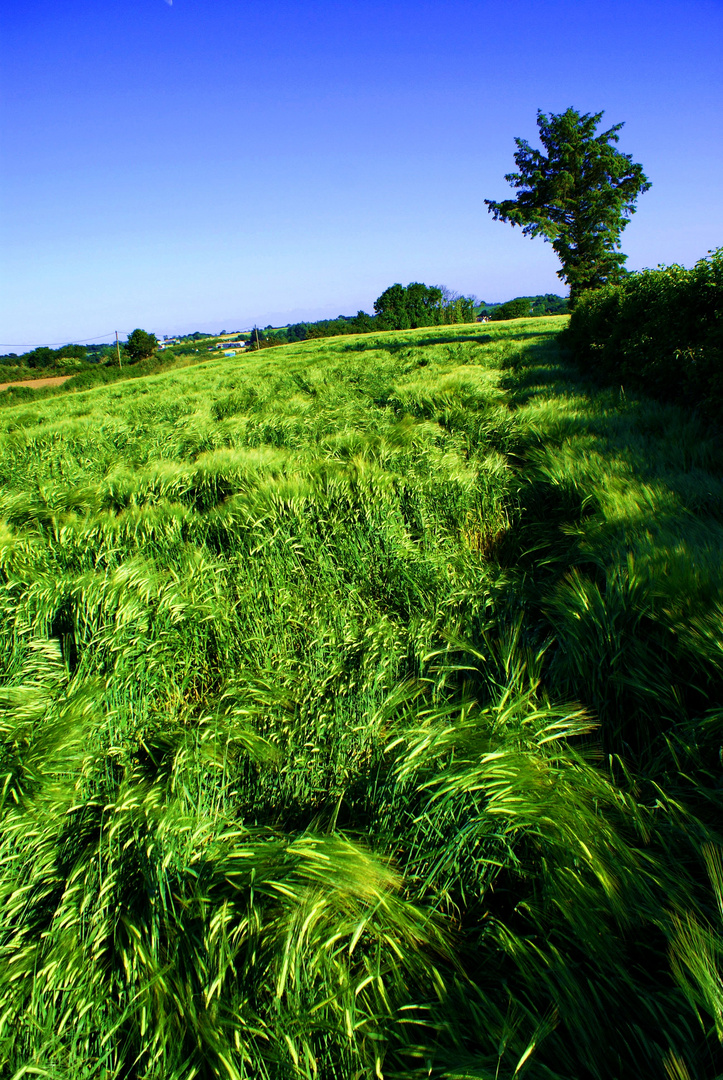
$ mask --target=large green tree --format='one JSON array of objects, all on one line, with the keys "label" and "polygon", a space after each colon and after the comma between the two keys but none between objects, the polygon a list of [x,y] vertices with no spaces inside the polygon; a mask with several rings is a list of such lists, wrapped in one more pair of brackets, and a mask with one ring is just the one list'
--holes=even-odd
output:
[{"label": "large green tree", "polygon": [[631,156],[615,149],[622,122],[598,134],[597,130],[604,113],[583,114],[569,108],[561,114],[537,114],[539,136],[545,152],[532,148],[526,140],[516,137],[517,152],[513,155],[518,171],[504,177],[518,192],[516,198],[499,201],[484,200],[495,219],[521,226],[524,234],[531,237],[541,236],[552,245],[562,264],[558,276],[569,285],[571,304],[585,290],[598,287],[621,277],[626,257],[620,250],[620,235],[634,211],[637,198],[651,186],[640,164],[634,163]]},{"label": "large green tree", "polygon": [[124,348],[133,361],[136,361],[150,357],[157,347],[158,343],[156,336],[141,329],[137,328],[129,335]]},{"label": "large green tree", "polygon": [[524,297],[519,297],[500,305],[493,310],[491,317],[492,321],[498,321],[517,318],[526,317],[531,315],[532,305],[530,298]]},{"label": "large green tree", "polygon": [[399,283],[395,283],[386,289],[374,302],[374,309],[380,329],[408,329],[412,326],[409,314],[407,299],[407,289]]}]

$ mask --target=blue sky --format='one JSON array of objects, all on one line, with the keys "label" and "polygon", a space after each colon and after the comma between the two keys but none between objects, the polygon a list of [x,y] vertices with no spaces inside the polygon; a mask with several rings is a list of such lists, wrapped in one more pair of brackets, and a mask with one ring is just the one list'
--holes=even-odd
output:
[{"label": "blue sky", "polygon": [[509,0],[506,4],[467,0],[402,0],[334,2],[330,0],[38,0],[4,7],[0,41],[2,179],[0,185],[2,268],[0,342],[4,347],[98,337],[109,331],[229,329],[371,310],[375,297],[393,281],[440,284],[493,301],[527,293],[564,292],[551,247],[491,219],[482,200],[507,197],[504,174],[513,168],[514,135],[536,140],[535,111],[605,111],[605,124],[626,121],[619,146],[642,164],[653,183],[622,239],[631,270],[666,262],[690,264],[723,242],[723,64],[723,3],[719,0],[597,0]]}]

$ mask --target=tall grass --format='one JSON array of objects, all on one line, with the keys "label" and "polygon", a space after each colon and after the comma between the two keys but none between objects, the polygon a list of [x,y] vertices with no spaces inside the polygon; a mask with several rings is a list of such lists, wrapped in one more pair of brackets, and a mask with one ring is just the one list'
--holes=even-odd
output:
[{"label": "tall grass", "polygon": [[559,357],[558,319],[485,327],[449,327],[310,342],[6,409],[0,415],[1,784],[0,877],[0,1075],[120,1078],[507,1078],[714,1077],[723,1069],[720,1046],[719,811],[721,547],[720,446],[712,432],[674,407],[594,390]]}]

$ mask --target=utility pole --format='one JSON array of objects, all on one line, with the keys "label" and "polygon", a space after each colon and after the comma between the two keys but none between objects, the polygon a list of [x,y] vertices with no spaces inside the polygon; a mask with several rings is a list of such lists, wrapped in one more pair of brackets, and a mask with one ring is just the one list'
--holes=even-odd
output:
[{"label": "utility pole", "polygon": [[256,325],[255,328],[256,340],[257,352],[260,348],[258,333],[258,328]]},{"label": "utility pole", "polygon": [[119,345],[118,334],[117,330],[115,331],[116,341],[117,353],[118,357],[119,367],[122,371],[122,365]]}]

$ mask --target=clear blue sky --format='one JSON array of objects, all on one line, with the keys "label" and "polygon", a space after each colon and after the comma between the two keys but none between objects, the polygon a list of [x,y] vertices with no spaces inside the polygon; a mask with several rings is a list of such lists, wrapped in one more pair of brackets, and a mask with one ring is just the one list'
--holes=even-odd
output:
[{"label": "clear blue sky", "polygon": [[535,111],[605,111],[605,124],[626,121],[619,147],[642,163],[653,184],[622,238],[631,270],[666,262],[690,264],[723,241],[723,2],[719,0],[547,0],[477,0],[172,0],[40,0],[4,5],[1,34],[2,131],[0,344],[66,342],[138,326],[155,331],[237,328],[370,310],[376,296],[393,281],[440,284],[493,301],[538,292],[563,292],[551,247],[491,219],[482,200],[509,194],[502,176],[513,168],[514,135],[535,141]]}]

